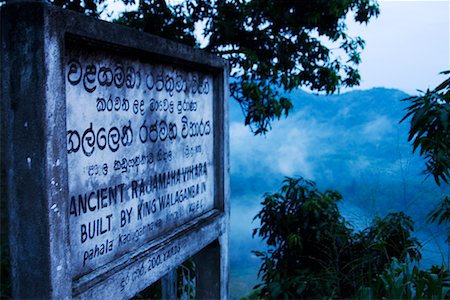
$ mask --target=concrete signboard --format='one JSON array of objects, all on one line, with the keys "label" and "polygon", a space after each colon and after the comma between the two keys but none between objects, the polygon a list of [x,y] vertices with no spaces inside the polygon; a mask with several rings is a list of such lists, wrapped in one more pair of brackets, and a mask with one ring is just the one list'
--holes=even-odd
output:
[{"label": "concrete signboard", "polygon": [[[15,3],[2,7],[2,112],[7,120],[1,126],[8,142],[4,150],[6,156],[9,215],[14,291],[16,297],[77,298],[129,298],[164,275],[186,259],[197,254],[199,297],[228,298],[227,285],[228,261],[228,157],[226,85],[228,72],[226,62],[211,55],[182,45],[116,25],[95,20],[41,3]],[[25,287],[27,283],[36,286],[35,290]],[[29,251],[26,255],[19,254],[22,249]]]},{"label": "concrete signboard", "polygon": [[174,229],[214,208],[214,133],[212,77],[195,71],[190,72],[168,65],[158,65],[102,53],[78,50],[68,52],[66,74],[67,140],[69,196],[69,226],[73,273],[78,275],[88,272],[140,246],[150,239]]}]

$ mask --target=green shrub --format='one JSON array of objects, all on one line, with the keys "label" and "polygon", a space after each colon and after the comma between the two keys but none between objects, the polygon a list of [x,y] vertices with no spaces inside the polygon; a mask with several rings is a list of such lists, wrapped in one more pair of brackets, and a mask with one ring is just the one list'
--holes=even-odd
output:
[{"label": "green shrub", "polygon": [[413,219],[402,212],[390,213],[383,218],[377,216],[369,227],[359,232],[355,232],[341,214],[337,203],[343,199],[338,192],[329,190],[322,192],[317,189],[315,183],[302,179],[285,178],[280,193],[266,194],[262,203],[262,210],[254,217],[260,221],[260,227],[254,230],[253,235],[261,237],[269,246],[266,252],[254,251],[255,255],[262,259],[259,275],[263,282],[254,289],[259,298],[304,298],[347,298],[374,299],[383,297],[405,299],[433,298],[448,295],[448,271],[444,268],[435,268],[429,271],[420,271],[417,267],[411,268],[411,263],[421,261],[421,245],[413,235],[414,225]]}]

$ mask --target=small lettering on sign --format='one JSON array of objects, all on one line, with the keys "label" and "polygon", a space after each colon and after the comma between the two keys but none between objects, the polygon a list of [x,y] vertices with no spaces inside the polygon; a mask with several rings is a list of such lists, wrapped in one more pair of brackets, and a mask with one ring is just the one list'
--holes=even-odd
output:
[{"label": "small lettering on sign", "polygon": [[120,280],[120,291],[124,291],[127,287],[135,282],[152,270],[162,266],[172,257],[177,254],[181,252],[181,247],[178,243],[174,245],[170,245],[162,250],[157,252],[145,260],[139,265],[131,270],[123,276]]},{"label": "small lettering on sign", "polygon": [[[83,275],[139,247],[145,243],[213,209],[214,183],[214,159],[213,78],[210,74],[164,65],[147,62],[99,51],[72,48],[67,50],[66,61],[67,151],[68,161],[69,189],[68,208],[73,277]],[[140,266],[125,276],[120,283],[122,289],[179,253],[181,245],[174,245],[148,258]]]}]

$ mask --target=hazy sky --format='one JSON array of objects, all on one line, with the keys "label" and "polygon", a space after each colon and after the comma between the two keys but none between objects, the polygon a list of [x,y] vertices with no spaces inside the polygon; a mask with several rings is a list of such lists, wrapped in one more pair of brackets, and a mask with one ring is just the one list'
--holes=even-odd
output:
[{"label": "hazy sky", "polygon": [[415,93],[416,89],[433,88],[445,78],[437,73],[450,69],[450,1],[380,1],[380,14],[378,18],[371,21],[367,26],[359,25],[349,22],[349,29],[351,33],[363,37],[366,42],[366,47],[361,55],[362,61],[360,71],[362,78],[361,89],[381,86],[400,89],[408,93]]}]

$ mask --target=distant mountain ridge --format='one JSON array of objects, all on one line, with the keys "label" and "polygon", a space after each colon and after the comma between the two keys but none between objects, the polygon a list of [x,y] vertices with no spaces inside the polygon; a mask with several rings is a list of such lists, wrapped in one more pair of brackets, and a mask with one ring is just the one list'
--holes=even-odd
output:
[{"label": "distant mountain ridge", "polygon": [[[366,103],[372,105],[382,99],[387,99],[391,104],[395,105],[394,110],[390,109],[385,105],[379,105],[377,110],[374,112],[383,113],[389,113],[402,111],[401,110],[406,106],[400,101],[410,96],[406,93],[397,89],[391,89],[379,87],[366,90],[356,90],[338,94],[327,95],[313,94],[304,91],[300,89],[295,90],[288,94],[285,95],[290,98],[294,105],[293,114],[306,109],[304,108],[315,108],[320,103],[329,103],[329,109],[322,111],[316,111],[317,114],[322,115],[329,113],[334,113],[340,109],[344,104],[349,105],[351,109],[364,108]],[[230,122],[237,122],[244,121],[244,117],[238,104],[232,99],[230,99]]]},{"label": "distant mountain ridge", "polygon": [[[400,100],[409,96],[398,90],[377,88],[365,91],[355,91],[337,95],[326,96],[309,94],[300,90],[294,91],[290,96],[294,104],[294,111],[285,119],[273,122],[273,128],[265,137],[253,136],[243,125],[243,117],[238,103],[231,103],[230,110],[232,135],[237,134],[236,139],[243,135],[248,141],[247,149],[253,153],[250,161],[255,161],[255,149],[262,154],[266,150],[266,157],[275,151],[274,146],[291,149],[284,154],[302,155],[309,165],[326,163],[329,159],[336,163],[350,162],[351,160],[341,160],[346,157],[353,160],[368,158],[372,160],[381,158],[391,162],[395,158],[392,154],[400,148],[409,154],[411,150],[407,140],[407,124],[397,124],[404,114],[405,103]],[[231,157],[238,167],[236,171],[247,173],[248,161],[245,163],[239,159],[249,153],[241,153],[241,145],[232,144],[232,155],[235,148],[240,155]],[[304,176],[310,175],[315,179],[320,179],[322,171],[315,166],[316,172],[310,172],[300,169],[294,171]],[[253,170],[252,175],[257,175],[263,166],[259,163],[255,166],[250,166],[249,170]],[[270,172],[293,176],[293,172],[284,173],[282,168],[277,169],[272,167]],[[290,166],[295,169],[295,161]],[[252,149],[251,144],[258,147]],[[288,155],[284,159],[290,160]]]}]

